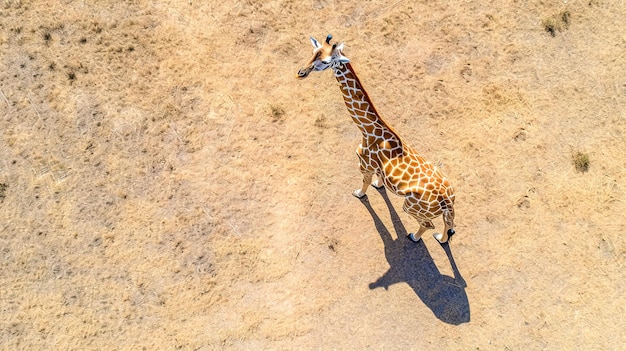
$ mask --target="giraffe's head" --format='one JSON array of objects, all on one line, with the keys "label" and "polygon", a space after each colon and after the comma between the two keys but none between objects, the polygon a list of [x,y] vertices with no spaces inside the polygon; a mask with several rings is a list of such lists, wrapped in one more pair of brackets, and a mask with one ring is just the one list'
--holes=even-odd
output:
[{"label": "giraffe's head", "polygon": [[312,59],[303,68],[298,71],[297,76],[298,79],[306,78],[311,71],[322,71],[330,67],[336,67],[342,64],[348,63],[349,59],[342,55],[343,44],[329,44],[332,37],[330,33],[323,44],[320,44],[315,38],[311,37],[310,40],[314,47]]}]

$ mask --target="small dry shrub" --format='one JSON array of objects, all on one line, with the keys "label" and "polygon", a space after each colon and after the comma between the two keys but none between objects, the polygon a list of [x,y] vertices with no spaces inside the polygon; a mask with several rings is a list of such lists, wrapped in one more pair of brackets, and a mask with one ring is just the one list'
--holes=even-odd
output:
[{"label": "small dry shrub", "polygon": [[315,120],[314,125],[319,128],[324,129],[326,128],[326,123],[327,119],[326,115],[322,114],[323,115],[319,115]]},{"label": "small dry shrub", "polygon": [[569,28],[571,17],[571,13],[568,11],[564,11],[557,14],[549,17],[543,20],[542,24],[545,31],[549,33],[553,37],[555,37],[557,31],[561,32],[562,31]]},{"label": "small dry shrub", "polygon": [[8,187],[9,186],[5,183],[0,183],[0,201],[1,201],[6,197],[5,192],[6,194],[6,190]]},{"label": "small dry shrub", "polygon": [[270,106],[271,110],[272,121],[274,122],[278,122],[283,120],[285,113],[284,109],[282,107],[274,105],[272,105]]},{"label": "small dry shrub", "polygon": [[572,155],[573,162],[576,169],[578,171],[582,173],[586,172],[589,170],[590,164],[589,156],[588,154],[578,151]]},{"label": "small dry shrub", "polygon": [[523,128],[518,128],[514,134],[513,135],[513,139],[516,141],[525,141],[527,138],[527,133],[525,129]]}]

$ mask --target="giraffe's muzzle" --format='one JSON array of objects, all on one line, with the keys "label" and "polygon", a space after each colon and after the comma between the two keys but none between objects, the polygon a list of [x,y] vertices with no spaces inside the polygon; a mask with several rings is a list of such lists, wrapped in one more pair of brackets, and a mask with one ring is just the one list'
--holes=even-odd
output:
[{"label": "giraffe's muzzle", "polygon": [[307,77],[312,70],[314,68],[311,66],[309,67],[300,69],[297,74],[296,78],[298,79],[302,79]]}]

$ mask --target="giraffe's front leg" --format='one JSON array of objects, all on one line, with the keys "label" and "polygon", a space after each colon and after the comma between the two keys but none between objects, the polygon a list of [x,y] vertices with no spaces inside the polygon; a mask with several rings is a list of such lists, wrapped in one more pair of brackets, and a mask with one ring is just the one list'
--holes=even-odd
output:
[{"label": "giraffe's front leg", "polygon": [[353,195],[358,198],[361,198],[366,195],[366,191],[370,184],[372,180],[373,174],[366,171],[365,172],[362,168],[363,179],[363,183],[361,188],[353,191]]},{"label": "giraffe's front leg", "polygon": [[362,144],[358,146],[356,152],[359,159],[359,169],[363,176],[363,180],[362,187],[353,191],[353,195],[358,198],[362,198],[365,194],[368,188],[372,181],[373,176],[375,169],[367,162],[370,161],[369,155],[369,151],[363,149]]}]

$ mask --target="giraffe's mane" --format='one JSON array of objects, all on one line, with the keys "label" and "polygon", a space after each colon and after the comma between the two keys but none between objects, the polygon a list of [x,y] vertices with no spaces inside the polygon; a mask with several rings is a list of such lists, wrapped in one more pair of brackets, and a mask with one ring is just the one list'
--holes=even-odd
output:
[{"label": "giraffe's mane", "polygon": [[365,98],[373,111],[378,117],[378,118],[385,128],[387,128],[397,139],[402,146],[403,142],[400,136],[389,123],[386,122],[378,112],[367,92],[351,64],[351,61],[345,64],[347,68],[353,75],[356,82],[360,87],[360,89],[363,93]]}]

